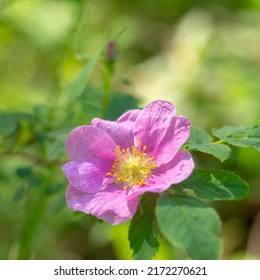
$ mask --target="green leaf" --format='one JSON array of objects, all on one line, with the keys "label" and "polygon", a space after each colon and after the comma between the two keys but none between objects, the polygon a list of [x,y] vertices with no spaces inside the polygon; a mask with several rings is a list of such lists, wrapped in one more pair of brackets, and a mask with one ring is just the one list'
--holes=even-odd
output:
[{"label": "green leaf", "polygon": [[135,215],[131,221],[128,234],[128,238],[130,242],[130,246],[133,250],[133,259],[150,259],[154,256],[158,249],[159,244],[156,238],[155,232],[153,227],[154,215],[154,210],[156,202],[157,195],[149,193],[144,194],[139,205],[139,207]]},{"label": "green leaf", "polygon": [[93,56],[86,64],[84,68],[79,72],[70,85],[70,91],[69,89],[70,94],[70,98],[73,99],[77,98],[81,95],[83,91],[86,87],[88,83],[90,77],[97,63],[99,57],[99,53],[98,55]]},{"label": "green leaf", "polygon": [[156,216],[159,228],[162,234],[172,243],[178,246],[181,246],[185,249],[192,259],[218,259],[221,251],[221,243],[217,236],[220,232],[221,224],[219,217],[213,208],[210,208],[200,200],[187,196],[173,196],[168,193],[163,193],[157,201],[156,210]]},{"label": "green leaf", "polygon": [[213,141],[213,137],[205,131],[200,128],[192,126],[190,131],[190,135],[187,141],[188,146],[189,145],[194,144],[209,143]]},{"label": "green leaf", "polygon": [[0,134],[5,138],[6,138],[10,137],[14,135],[18,129],[19,125],[18,123],[17,116],[14,114],[5,113],[1,113],[0,116]]},{"label": "green leaf", "polygon": [[231,153],[231,149],[227,145],[214,143],[205,143],[203,144],[193,144],[189,145],[189,150],[193,151],[197,151],[213,155],[214,156],[220,160],[222,162],[228,159]]},{"label": "green leaf", "polygon": [[254,125],[256,126],[239,127],[229,126],[225,126],[219,129],[213,129],[212,131],[213,135],[232,145],[236,146],[245,147],[251,147],[259,151],[260,151],[260,125]]},{"label": "green leaf", "polygon": [[239,200],[243,199],[248,196],[249,192],[249,188],[246,182],[236,175],[228,171],[223,171],[217,170],[213,171],[205,170],[195,169],[189,178],[182,182],[178,185],[185,191],[193,193],[195,197],[202,199],[211,200]]},{"label": "green leaf", "polygon": [[211,143],[213,139],[213,137],[206,132],[199,128],[192,127],[190,136],[187,142],[188,148],[191,151],[197,151],[213,155],[217,158],[222,162],[229,158],[229,157],[231,153],[231,149],[227,145],[215,143]]}]

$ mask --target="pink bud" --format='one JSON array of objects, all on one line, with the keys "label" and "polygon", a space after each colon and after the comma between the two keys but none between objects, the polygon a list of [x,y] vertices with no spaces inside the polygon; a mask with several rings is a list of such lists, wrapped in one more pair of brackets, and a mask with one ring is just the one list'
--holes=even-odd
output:
[{"label": "pink bud", "polygon": [[112,63],[117,61],[118,57],[118,52],[116,42],[114,40],[110,40],[107,45],[106,50],[105,57],[107,61]]}]

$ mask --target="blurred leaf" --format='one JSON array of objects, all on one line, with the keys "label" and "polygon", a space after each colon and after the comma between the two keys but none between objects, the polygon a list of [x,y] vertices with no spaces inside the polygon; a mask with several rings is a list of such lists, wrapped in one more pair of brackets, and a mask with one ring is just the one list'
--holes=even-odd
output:
[{"label": "blurred leaf", "polygon": [[218,259],[221,251],[221,243],[217,236],[219,234],[221,225],[220,219],[214,209],[209,207],[198,199],[187,196],[173,196],[168,193],[164,193],[158,198],[156,206],[156,216],[159,228],[161,232],[171,243],[184,247],[192,259]]},{"label": "blurred leaf", "polygon": [[17,113],[16,114],[17,118],[20,120],[24,120],[28,122],[32,122],[35,121],[35,117],[33,115],[23,112],[19,112]]},{"label": "blurred leaf", "polygon": [[131,109],[136,109],[138,106],[138,100],[134,97],[130,95],[128,95],[121,93],[123,94],[115,94],[111,96],[111,99],[106,109],[105,115],[104,118],[107,119],[111,120],[115,120],[125,112]]},{"label": "blurred leaf", "polygon": [[90,119],[94,118],[95,117],[100,116],[101,111],[104,97],[104,91],[98,88],[94,88],[90,86],[87,86],[80,97],[79,102],[80,100],[81,110],[82,110],[84,115],[85,115]]},{"label": "blurred leaf", "polygon": [[[71,210],[69,213],[73,222],[77,222],[84,218],[85,217],[85,213],[77,211],[73,212],[75,211],[71,212]],[[94,217],[88,214],[86,215],[89,217]]]},{"label": "blurred leaf", "polygon": [[254,125],[256,126],[239,127],[229,126],[225,126],[219,129],[213,129],[213,135],[232,145],[236,146],[245,147],[251,147],[259,151],[260,151],[260,125]]},{"label": "blurred leaf", "polygon": [[99,56],[99,54],[98,54],[89,59],[84,68],[79,72],[70,85],[69,89],[70,97],[71,99],[75,99],[79,97],[80,96],[87,85],[90,77],[97,63]]},{"label": "blurred leaf", "polygon": [[66,204],[65,197],[63,196],[58,198],[50,204],[47,211],[48,215],[52,216],[56,214],[63,209],[63,208]]},{"label": "blurred leaf", "polygon": [[96,217],[90,214],[88,214],[78,211],[70,211],[68,210],[72,221],[75,222],[77,222],[81,220],[86,218],[93,222],[97,222],[101,224],[104,222],[103,220],[99,219]]},{"label": "blurred leaf", "polygon": [[195,197],[202,199],[211,200],[239,200],[243,199],[249,195],[249,188],[246,182],[244,181],[238,176],[233,173],[226,171],[221,171],[217,170],[213,171],[195,169],[189,178],[179,184],[185,191],[187,189],[192,191]]},{"label": "blurred leaf", "polygon": [[21,178],[27,178],[31,176],[33,172],[32,173],[32,168],[30,167],[20,167],[16,169],[16,175]]},{"label": "blurred leaf", "polygon": [[213,155],[217,158],[222,162],[229,158],[229,157],[231,153],[231,149],[227,145],[215,143],[211,143],[213,139],[213,137],[206,132],[199,128],[191,127],[191,133],[189,138],[187,142],[188,149],[191,151],[197,151]]},{"label": "blurred leaf", "polygon": [[14,135],[18,129],[19,125],[18,124],[17,116],[15,114],[1,113],[0,114],[0,134],[5,138],[6,138],[10,137]]},{"label": "blurred leaf", "polygon": [[37,188],[42,186],[44,184],[44,180],[45,179],[41,178],[35,174],[33,174],[28,181],[29,186],[33,188]]},{"label": "blurred leaf", "polygon": [[49,109],[47,105],[38,105],[33,107],[34,115],[35,118],[38,123],[41,122],[39,123],[44,123],[49,121]]},{"label": "blurred leaf", "polygon": [[16,175],[22,179],[23,179],[23,182],[27,184],[30,187],[38,187],[42,185],[42,178],[40,178],[40,176],[34,173],[32,168],[29,166],[27,167],[18,167],[16,170]]},{"label": "blurred leaf", "polygon": [[122,80],[122,84],[123,84],[129,87],[134,87],[134,85],[132,81],[128,79],[124,79]]},{"label": "blurred leaf", "polygon": [[149,193],[142,196],[142,198],[138,209],[131,222],[128,233],[128,238],[130,242],[130,246],[133,250],[133,259],[150,259],[154,256],[158,249],[159,245],[158,241],[157,241],[153,226],[155,204],[156,204],[157,195]]},{"label": "blurred leaf", "polygon": [[70,132],[73,128],[73,126],[71,125],[70,125],[63,127],[59,127],[55,130],[52,131],[48,133],[48,136],[51,138],[57,138],[66,139],[66,138]]},{"label": "blurred leaf", "polygon": [[61,158],[65,153],[65,141],[59,141],[59,140],[51,143],[47,143],[47,159],[52,160]]},{"label": "blurred leaf", "polygon": [[45,190],[45,194],[48,195],[52,195],[56,193],[62,189],[63,188],[63,184],[59,183],[50,183],[52,184],[48,184]]},{"label": "blurred leaf", "polygon": [[23,198],[26,193],[26,188],[24,184],[23,184],[18,187],[13,195],[12,200],[13,202],[17,202],[21,199]]}]

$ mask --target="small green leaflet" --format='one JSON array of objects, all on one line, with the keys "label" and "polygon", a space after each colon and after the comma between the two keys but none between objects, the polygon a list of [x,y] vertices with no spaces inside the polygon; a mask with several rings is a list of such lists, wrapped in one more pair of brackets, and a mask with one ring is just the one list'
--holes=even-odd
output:
[{"label": "small green leaflet", "polygon": [[251,147],[259,151],[260,151],[260,125],[256,125],[252,126],[239,127],[229,126],[225,126],[219,129],[213,129],[212,131],[213,135],[221,139],[227,143],[235,146],[246,147]]},{"label": "small green leaflet", "polygon": [[233,173],[228,171],[218,170],[211,171],[207,170],[195,169],[189,178],[182,182],[178,186],[185,192],[190,193],[192,192],[194,196],[201,199],[212,200],[239,200],[243,199],[248,196],[249,192],[249,188],[246,182],[237,175]]},{"label": "small green leaflet", "polygon": [[214,209],[209,207],[200,200],[189,196],[174,196],[168,193],[164,193],[158,198],[156,206],[156,215],[158,226],[162,234],[172,243],[178,246],[182,246],[187,252],[192,259],[218,259],[221,251],[221,241],[217,238],[220,232],[221,224],[220,220]]},{"label": "small green leaflet", "polygon": [[155,231],[153,227],[154,217],[154,210],[156,202],[158,196],[155,194],[147,193],[142,196],[141,202],[139,203],[139,207],[131,222],[128,233],[128,238],[130,242],[130,246],[133,250],[133,259],[150,259],[154,256],[158,249],[159,245],[158,240],[157,242]]},{"label": "small green leaflet", "polygon": [[187,142],[188,148],[188,150],[193,151],[197,151],[213,155],[217,158],[222,162],[229,158],[229,157],[231,153],[231,149],[227,145],[216,143],[212,143],[213,139],[213,137],[206,132],[199,128],[192,127],[191,130],[191,134]]}]

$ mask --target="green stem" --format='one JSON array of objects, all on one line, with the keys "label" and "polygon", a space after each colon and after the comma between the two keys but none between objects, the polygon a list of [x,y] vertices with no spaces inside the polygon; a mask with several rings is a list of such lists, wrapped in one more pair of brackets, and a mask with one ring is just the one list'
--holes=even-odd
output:
[{"label": "green stem", "polygon": [[27,260],[31,258],[32,258],[33,252],[33,245],[35,241],[36,236],[41,236],[36,234],[36,232],[39,225],[45,212],[45,199],[41,192],[36,191],[38,192],[34,194],[31,192],[26,204],[26,216],[23,228],[21,233],[20,240],[20,246],[18,256],[17,258],[20,260]]},{"label": "green stem", "polygon": [[112,77],[111,79],[113,72],[113,66],[105,62],[104,63],[103,73],[103,78],[104,96],[102,108],[102,113],[104,117],[105,113],[107,107],[109,103],[111,98],[112,86]]}]

